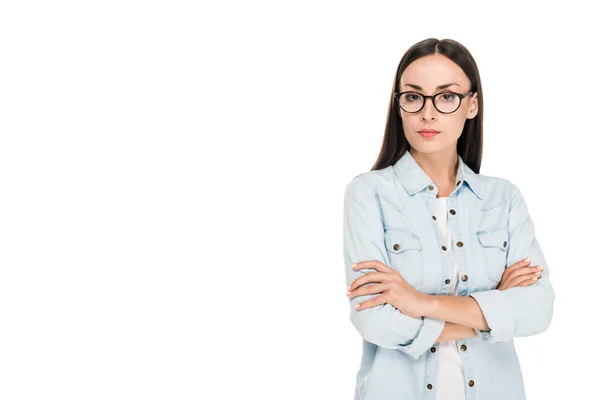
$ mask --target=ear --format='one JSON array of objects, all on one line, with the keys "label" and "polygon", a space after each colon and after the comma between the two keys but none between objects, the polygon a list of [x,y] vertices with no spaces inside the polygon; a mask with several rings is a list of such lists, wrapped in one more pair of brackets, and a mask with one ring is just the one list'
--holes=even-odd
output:
[{"label": "ear", "polygon": [[467,114],[467,119],[473,119],[478,113],[478,94],[476,91],[469,99],[469,108]]}]

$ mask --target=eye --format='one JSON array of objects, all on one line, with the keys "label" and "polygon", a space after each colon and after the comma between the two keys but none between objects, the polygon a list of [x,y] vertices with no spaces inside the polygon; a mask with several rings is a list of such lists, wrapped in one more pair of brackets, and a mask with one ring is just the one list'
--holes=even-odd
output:
[{"label": "eye", "polygon": [[421,96],[415,93],[408,93],[404,95],[405,100],[409,102],[414,102],[419,101],[421,100]]},{"label": "eye", "polygon": [[457,97],[458,96],[454,93],[450,92],[444,92],[446,93],[441,93],[439,96],[439,100],[446,102],[452,102],[456,101]]}]

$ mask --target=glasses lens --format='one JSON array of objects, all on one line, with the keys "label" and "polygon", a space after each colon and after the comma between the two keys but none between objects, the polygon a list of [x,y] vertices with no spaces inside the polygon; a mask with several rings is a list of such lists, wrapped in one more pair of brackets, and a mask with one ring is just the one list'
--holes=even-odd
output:
[{"label": "glasses lens", "polygon": [[402,109],[407,112],[416,112],[420,110],[423,105],[423,98],[420,94],[416,93],[403,93],[399,99],[399,104]]},{"label": "glasses lens", "polygon": [[449,113],[453,112],[459,108],[460,104],[460,100],[459,96],[453,93],[448,92],[444,93],[440,93],[434,97],[434,102],[436,107],[440,112],[445,113]]}]

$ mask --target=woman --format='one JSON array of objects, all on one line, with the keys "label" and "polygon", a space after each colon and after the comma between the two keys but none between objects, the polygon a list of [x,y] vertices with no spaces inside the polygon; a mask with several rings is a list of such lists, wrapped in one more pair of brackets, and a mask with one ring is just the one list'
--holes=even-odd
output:
[{"label": "woman", "polygon": [[411,46],[399,63],[390,100],[383,145],[375,167],[351,179],[345,190],[343,238],[346,279],[351,308],[350,319],[363,339],[363,354],[356,382],[355,400],[442,399],[516,400],[525,398],[523,379],[512,337],[535,335],[546,330],[552,320],[554,296],[547,266],[522,194],[514,184],[505,179],[478,174],[482,156],[483,97],[478,69],[470,52],[457,41],[428,39]]}]

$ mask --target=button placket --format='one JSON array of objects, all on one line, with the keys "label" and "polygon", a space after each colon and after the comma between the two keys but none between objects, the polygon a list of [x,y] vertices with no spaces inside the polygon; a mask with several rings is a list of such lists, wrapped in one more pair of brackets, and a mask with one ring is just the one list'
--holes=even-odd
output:
[{"label": "button placket", "polygon": [[[430,210],[433,209],[434,211],[432,214],[432,222],[435,226],[434,229],[436,232],[436,236],[443,252],[447,252],[448,249],[446,245],[440,243],[445,243],[442,231],[439,226],[436,215],[434,215],[437,210],[437,191],[435,185],[429,185],[428,188],[429,193],[427,202],[431,205]],[[440,294],[444,295],[449,293],[449,286],[450,280],[446,278],[443,282],[441,292]],[[448,261],[445,262],[443,261],[444,268],[443,275],[448,274],[445,271]],[[431,348],[431,353],[435,352],[435,348]],[[450,198],[448,204],[451,204],[452,200]],[[442,259],[446,258],[442,255]],[[445,259],[449,261],[449,258]]]},{"label": "button placket", "polygon": [[[464,246],[464,242],[461,240],[457,240],[461,237],[460,232],[458,232],[458,220],[456,219],[458,214],[455,207],[455,197],[456,195],[454,191],[448,200],[449,214],[453,217],[449,217],[449,221],[452,232],[452,236],[455,241],[455,245],[457,249],[457,261],[459,264],[459,274],[461,274],[459,279],[459,283],[465,284],[468,280],[468,275],[464,274],[465,266],[464,252],[461,250]],[[467,293],[463,290],[459,290],[459,295],[464,295]],[[456,230],[451,228],[456,227]]]}]

